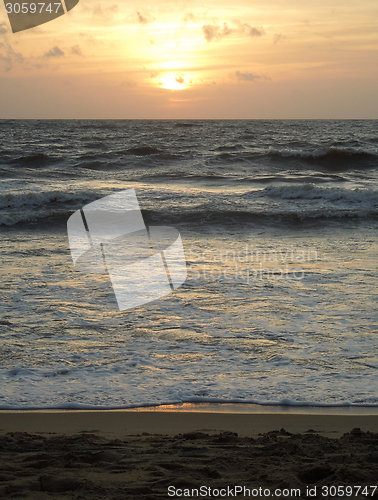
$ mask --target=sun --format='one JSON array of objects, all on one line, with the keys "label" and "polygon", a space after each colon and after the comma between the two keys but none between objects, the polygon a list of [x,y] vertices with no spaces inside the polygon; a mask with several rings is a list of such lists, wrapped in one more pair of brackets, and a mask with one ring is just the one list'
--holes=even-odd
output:
[{"label": "sun", "polygon": [[161,84],[163,88],[170,90],[181,90],[186,89],[188,85],[187,84],[185,79],[182,74],[167,74],[160,78],[160,84]]}]

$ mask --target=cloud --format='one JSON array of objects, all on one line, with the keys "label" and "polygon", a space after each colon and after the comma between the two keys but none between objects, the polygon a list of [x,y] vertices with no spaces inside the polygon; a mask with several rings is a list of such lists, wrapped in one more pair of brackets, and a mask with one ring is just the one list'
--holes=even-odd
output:
[{"label": "cloud", "polygon": [[179,75],[175,77],[175,81],[180,84],[183,84],[185,82],[184,78],[180,75]]},{"label": "cloud", "polygon": [[117,4],[113,4],[103,9],[100,4],[93,7],[93,12],[92,10],[93,17],[98,17],[102,19],[103,21],[107,21],[111,20],[116,16],[114,15],[118,14],[119,8]]},{"label": "cloud", "polygon": [[184,23],[195,22],[195,17],[193,13],[186,13],[183,18],[182,20]]},{"label": "cloud", "polygon": [[13,47],[9,43],[5,41],[5,43],[0,42],[0,59],[4,64],[4,72],[8,72],[12,70],[14,63],[20,63],[20,64],[24,62],[24,58],[21,53],[14,51]]},{"label": "cloud", "polygon": [[6,24],[7,23],[0,23],[0,35],[3,35],[7,33],[8,32],[8,28]]},{"label": "cloud", "polygon": [[282,34],[275,34],[274,37],[274,44],[278,43],[282,38]]},{"label": "cloud", "polygon": [[136,83],[132,81],[129,80],[123,81],[117,86],[123,88],[132,87],[136,86]]},{"label": "cloud", "polygon": [[141,24],[149,24],[150,21],[149,21],[147,17],[143,16],[139,11],[137,11],[138,21]]},{"label": "cloud", "polygon": [[104,42],[100,42],[94,39],[93,36],[89,35],[86,33],[80,33],[79,36],[83,38],[84,38],[85,41],[93,45],[100,44]]},{"label": "cloud", "polygon": [[74,55],[83,56],[83,54],[79,45],[77,44],[71,47],[71,53]]},{"label": "cloud", "polygon": [[241,23],[240,21],[236,20],[234,22],[238,27],[238,32],[243,33],[248,36],[255,37],[259,37],[265,34],[264,28],[260,27],[259,29],[255,27],[252,27],[250,24],[246,23]]},{"label": "cloud", "polygon": [[230,28],[227,23],[223,23],[223,27],[219,25],[204,25],[202,28],[205,40],[208,42],[216,41],[228,36],[233,35],[249,36],[254,37],[259,37],[265,34],[265,32],[262,27],[260,28],[253,27],[247,23],[242,23],[239,21],[235,20],[234,23],[237,27],[235,28]]},{"label": "cloud", "polygon": [[151,12],[142,14],[139,10],[135,13],[137,14],[138,22],[139,24],[146,25],[151,23],[155,21],[156,19],[152,13]]},{"label": "cloud", "polygon": [[231,34],[229,29],[226,23],[223,24],[223,29],[218,25],[204,25],[202,28],[203,33],[206,41],[209,42],[220,39]]},{"label": "cloud", "polygon": [[54,47],[44,54],[44,57],[52,58],[56,58],[65,56],[65,54],[58,46],[54,46]]},{"label": "cloud", "polygon": [[237,79],[239,81],[251,82],[257,79],[264,79],[266,80],[270,78],[265,75],[257,74],[249,72],[243,72],[237,71],[233,74]]}]

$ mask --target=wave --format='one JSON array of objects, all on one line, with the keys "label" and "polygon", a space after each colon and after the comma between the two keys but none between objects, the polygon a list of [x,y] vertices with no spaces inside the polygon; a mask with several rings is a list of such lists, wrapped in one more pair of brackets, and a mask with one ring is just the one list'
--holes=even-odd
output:
[{"label": "wave", "polygon": [[125,125],[123,120],[77,120],[71,121],[73,120],[67,120],[67,124],[71,125],[73,121],[73,124],[76,130],[85,129],[111,130],[115,130]]},{"label": "wave", "polygon": [[106,152],[102,153],[94,153],[96,154],[90,153],[86,153],[81,155],[77,157],[77,160],[82,161],[93,161],[97,162],[103,160],[107,160],[113,158],[114,154],[110,152]]},{"label": "wave", "polygon": [[[167,151],[151,146],[139,146],[133,147],[123,150],[113,150],[105,151],[105,146],[91,143],[91,148],[86,153],[70,158],[66,158],[66,160],[76,160],[76,166],[87,168],[93,168],[97,170],[104,169],[106,170],[120,167],[119,163],[123,157],[131,156],[138,157],[152,157],[156,159],[165,161],[181,159],[188,156],[189,151],[181,153]],[[16,157],[12,157],[9,153],[0,153],[0,163],[16,167],[39,168],[44,168],[49,165],[63,161],[65,158],[53,154],[41,153],[35,153]]]},{"label": "wave", "polygon": [[0,215],[0,226],[6,226],[11,227],[17,225],[26,225],[33,224],[33,226],[37,225],[38,227],[42,226],[46,226],[46,228],[54,229],[61,228],[66,228],[66,223],[68,219],[72,214],[73,210],[66,209],[62,208],[62,209],[49,210],[36,212],[26,212],[6,213]]},{"label": "wave", "polygon": [[7,149],[0,149],[0,158],[4,157],[2,156],[6,157],[12,154],[13,152],[11,150]]},{"label": "wave", "polygon": [[[108,171],[116,171],[121,172],[128,171],[131,176],[136,180],[146,177],[147,178],[159,178],[160,174],[156,175],[151,173],[154,167],[159,167],[169,162],[181,159],[181,156],[169,154],[140,155],[141,158],[148,158],[148,164],[140,164],[139,167],[145,169],[143,173],[138,171],[135,177],[133,170],[137,166],[126,163],[122,156],[113,159],[109,161],[101,161],[86,160],[76,164],[74,168],[78,169],[82,168],[82,169],[107,172]],[[181,174],[176,174],[172,173],[165,176],[169,177],[182,178]]]},{"label": "wave", "polygon": [[[195,206],[193,206],[193,194],[180,192],[179,199],[174,190],[169,192],[169,197],[165,189],[162,194],[159,188],[154,190],[143,188],[140,192],[140,200],[143,214],[154,222],[182,224],[216,224],[221,225],[251,223],[258,224],[287,220],[288,224],[295,222],[337,219],[338,220],[354,218],[378,219],[378,189],[359,188],[349,189],[342,187],[325,187],[311,183],[302,184],[292,183],[291,184],[271,185],[243,193],[229,193],[222,196],[198,192],[195,197]],[[69,212],[77,209],[90,202],[109,194],[109,188],[93,190],[82,186],[70,191],[63,191],[56,189],[41,191],[12,191],[0,195],[0,225],[12,226],[18,223],[42,221],[50,217],[70,216]],[[159,200],[161,195],[169,200],[168,206]]]},{"label": "wave", "polygon": [[118,170],[123,168],[113,162],[91,161],[83,163],[76,164],[76,168],[81,168],[89,170],[100,171],[105,171]]},{"label": "wave", "polygon": [[[335,147],[331,147],[326,149],[301,150],[289,149],[281,149],[269,148],[267,155],[274,158],[289,159],[299,159],[308,162],[321,164],[330,168],[338,169],[342,166],[350,165],[356,168],[361,163],[370,166],[378,166],[378,151],[368,151],[361,148],[347,148],[343,149]],[[373,165],[367,162],[374,162],[374,165]]]},{"label": "wave", "polygon": [[302,150],[280,149],[270,148],[268,154],[275,156],[301,158],[314,158],[312,159],[320,158],[329,157],[333,159],[338,158],[342,159],[354,157],[378,158],[378,152],[372,152],[361,149],[363,148],[356,149],[350,148],[342,149],[333,147],[326,149]]},{"label": "wave", "polygon": [[167,172],[157,172],[152,174],[150,173],[143,175],[144,178],[150,178],[156,180],[163,180],[168,179],[173,180],[182,179],[186,179],[194,181],[218,180],[221,181],[229,180],[230,176],[223,175],[219,175],[219,173],[214,173],[202,174],[195,172],[189,173],[182,170],[181,171]]},{"label": "wave", "polygon": [[244,146],[241,144],[235,144],[233,145],[226,145],[220,146],[215,149],[215,151],[232,151],[244,149]]},{"label": "wave", "polygon": [[83,187],[74,191],[62,191],[57,189],[48,191],[31,191],[15,192],[15,191],[0,195],[0,226],[13,226],[17,224],[28,223],[35,223],[42,224],[47,223],[51,226],[53,221],[58,222],[67,221],[70,215],[76,210],[89,203],[109,194],[109,189],[104,188],[104,190],[99,189],[95,190]]},{"label": "wave", "polygon": [[133,155],[138,156],[154,155],[159,154],[163,154],[165,153],[161,150],[155,147],[149,146],[137,146],[139,147],[130,148],[125,151],[125,154]]},{"label": "wave", "polygon": [[195,123],[185,122],[176,122],[174,126],[178,128],[182,127],[185,128],[195,127],[199,125],[200,124]]},{"label": "wave", "polygon": [[90,149],[98,149],[102,150],[106,149],[106,143],[102,141],[94,141],[90,142],[90,141],[88,142],[83,144],[84,147]]},{"label": "wave", "polygon": [[[258,196],[263,197],[267,196],[274,198],[279,198],[285,200],[322,200],[336,204],[339,203],[344,203],[348,205],[360,205],[358,206],[374,209],[378,209],[378,190],[372,189],[363,189],[359,188],[353,189],[349,189],[338,187],[322,187],[312,184],[273,186],[268,186],[263,190],[258,192]],[[256,197],[256,192],[252,192],[251,195]]]},{"label": "wave", "polygon": [[39,166],[43,167],[50,163],[55,162],[61,161],[61,158],[43,153],[34,153],[27,155],[23,155],[16,158],[13,158],[8,162],[12,165],[30,166],[34,167]]},{"label": "wave", "polygon": [[[169,225],[194,227],[196,231],[207,231],[210,225],[222,227],[242,228],[250,226],[259,227],[286,227],[290,228],[297,227],[312,227],[332,223],[346,223],[351,220],[361,220],[365,222],[369,220],[378,221],[378,210],[362,210],[326,209],[322,208],[318,210],[292,211],[287,210],[258,212],[251,210],[211,210],[207,209],[195,211],[186,210],[174,211],[149,210],[141,209],[146,225]],[[66,222],[73,212],[82,206],[82,202],[70,209],[66,207],[56,208],[50,208],[45,210],[9,212],[0,214],[0,226],[31,225],[45,226],[51,229],[61,229],[66,227]]]},{"label": "wave", "polygon": [[243,181],[253,182],[254,184],[275,183],[299,183],[303,184],[304,183],[317,184],[335,182],[346,181],[346,179],[343,175],[331,174],[327,174],[323,175],[317,172],[317,174],[309,175],[304,175],[302,174],[297,176],[285,174],[281,175],[280,174],[274,175],[259,175],[252,177],[243,178]]},{"label": "wave", "polygon": [[325,149],[287,149],[289,148],[277,149],[272,147],[266,148],[257,147],[247,148],[245,146],[239,147],[235,147],[221,146],[214,150],[213,156],[208,158],[207,162],[210,163],[227,165],[236,163],[244,166],[251,165],[254,167],[261,165],[277,168],[302,168],[308,165],[313,169],[317,169],[336,172],[354,169],[369,169],[378,167],[378,150],[366,150],[362,148],[343,148],[332,147]]},{"label": "wave", "polygon": [[57,190],[50,191],[32,192],[33,191],[18,193],[9,193],[0,195],[0,209],[9,209],[32,208],[44,207],[49,204],[59,204],[84,203],[88,201],[94,200],[103,195],[98,192],[93,192],[89,193],[83,190],[71,192],[64,192]]},{"label": "wave", "polygon": [[365,222],[369,220],[374,221],[378,220],[378,214],[377,210],[368,210],[324,209],[323,206],[321,209],[305,210],[301,211],[295,210],[268,210],[264,211],[242,210],[214,210],[169,212],[142,210],[144,218],[147,225],[156,225],[161,224],[165,225],[186,226],[194,226],[196,231],[208,231],[209,226],[230,227],[242,229],[249,226],[260,227],[287,227],[289,228],[306,226],[317,227],[324,224],[340,224],[347,223],[352,220]]}]

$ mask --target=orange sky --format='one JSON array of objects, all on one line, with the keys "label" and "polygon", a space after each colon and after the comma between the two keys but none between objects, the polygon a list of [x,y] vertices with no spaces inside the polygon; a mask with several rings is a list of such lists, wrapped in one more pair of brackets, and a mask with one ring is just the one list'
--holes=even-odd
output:
[{"label": "orange sky", "polygon": [[113,1],[80,0],[79,4],[68,14],[39,27],[15,34],[11,33],[3,2],[0,6],[0,118],[304,118],[378,118],[378,1],[371,0],[255,0],[198,2],[194,0],[157,0],[152,3],[144,0],[127,2]]}]

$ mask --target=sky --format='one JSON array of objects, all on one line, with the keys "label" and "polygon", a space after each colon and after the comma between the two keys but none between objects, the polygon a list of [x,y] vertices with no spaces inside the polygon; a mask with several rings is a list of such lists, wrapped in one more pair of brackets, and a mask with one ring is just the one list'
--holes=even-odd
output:
[{"label": "sky", "polygon": [[4,3],[0,1],[0,118],[185,119],[347,119],[378,118],[378,0],[216,0],[207,1],[185,0],[125,1],[111,0],[82,0],[68,13],[46,24],[12,34]]}]

